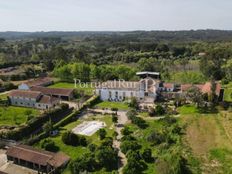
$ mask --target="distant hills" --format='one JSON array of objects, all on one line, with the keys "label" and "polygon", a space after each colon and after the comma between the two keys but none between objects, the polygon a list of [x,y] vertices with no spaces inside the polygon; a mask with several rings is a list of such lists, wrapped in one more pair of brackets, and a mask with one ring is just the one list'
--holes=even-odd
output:
[{"label": "distant hills", "polygon": [[62,31],[40,32],[16,32],[12,31],[4,32],[0,32],[0,38],[9,39],[11,40],[14,39],[47,38],[53,37],[64,38],[76,37],[79,38],[88,38],[97,37],[116,38],[128,38],[128,41],[135,39],[142,40],[165,41],[197,41],[201,40],[206,41],[231,41],[232,39],[232,31],[226,30],[188,30],[184,31],[130,31],[126,32],[122,31],[114,31],[116,32],[110,31],[97,31],[99,32],[92,31],[76,31],[70,32]]}]

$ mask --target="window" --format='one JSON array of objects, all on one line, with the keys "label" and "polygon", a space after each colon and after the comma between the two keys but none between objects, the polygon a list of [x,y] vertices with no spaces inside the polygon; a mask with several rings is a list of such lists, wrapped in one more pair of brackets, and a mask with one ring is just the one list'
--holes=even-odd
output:
[{"label": "window", "polygon": [[124,92],[123,92],[123,97],[124,101],[126,97],[126,93]]},{"label": "window", "polygon": [[115,97],[118,98],[118,92],[116,90],[115,95]]},{"label": "window", "polygon": [[109,92],[109,98],[113,97],[112,96],[112,92],[110,90]]},{"label": "window", "polygon": [[133,97],[133,92],[131,92],[131,97]]}]

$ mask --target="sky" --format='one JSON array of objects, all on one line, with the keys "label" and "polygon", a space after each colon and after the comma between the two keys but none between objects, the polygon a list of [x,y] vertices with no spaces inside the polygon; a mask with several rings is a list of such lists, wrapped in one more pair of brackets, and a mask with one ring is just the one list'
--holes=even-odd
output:
[{"label": "sky", "polygon": [[0,31],[119,31],[142,30],[179,30],[202,29],[215,29],[232,30],[232,0],[0,0]]}]

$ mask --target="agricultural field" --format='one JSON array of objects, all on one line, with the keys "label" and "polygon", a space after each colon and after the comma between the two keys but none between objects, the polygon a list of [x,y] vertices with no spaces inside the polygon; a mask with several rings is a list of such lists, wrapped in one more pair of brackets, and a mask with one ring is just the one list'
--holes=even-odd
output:
[{"label": "agricultural field", "polygon": [[35,117],[39,114],[39,110],[34,109],[30,108],[17,107],[13,106],[6,107],[2,106],[0,106],[0,126],[4,125],[13,126],[19,125],[27,122],[29,116],[30,117]]},{"label": "agricultural field", "polygon": [[188,110],[191,111],[190,113],[186,112],[186,108],[181,108],[180,111],[184,113],[180,119],[181,123],[186,126],[185,133],[182,138],[184,144],[189,148],[192,154],[195,158],[195,163],[199,164],[200,171],[204,173],[211,173],[215,174],[222,173],[232,173],[232,165],[230,161],[232,158],[232,130],[231,126],[232,114],[226,111],[221,111],[220,113],[212,114],[201,114],[192,108],[192,110],[189,106]]},{"label": "agricultural field", "polygon": [[[211,173],[215,174],[222,173],[232,173],[232,165],[230,161],[232,158],[232,130],[231,126],[232,114],[226,111],[221,111],[218,113],[210,113],[204,114],[194,106],[190,105],[186,105],[178,108],[178,110],[180,117],[176,118],[177,122],[169,124],[170,123],[155,119],[146,119],[148,116],[144,113],[139,114],[145,119],[148,126],[144,129],[140,129],[135,125],[131,123],[126,125],[132,133],[133,136],[136,137],[137,141],[142,147],[140,150],[141,153],[145,148],[151,148],[153,156],[158,158],[157,161],[161,161],[165,159],[167,163],[163,164],[159,162],[153,163],[147,163],[147,169],[143,172],[147,174],[160,173],[164,166],[167,166],[173,163],[173,167],[178,167],[174,165],[178,162],[178,153],[184,155],[189,168],[193,173]],[[158,132],[154,136],[159,139],[159,133],[166,132],[167,136],[173,140],[167,144],[167,142],[155,144],[148,141],[148,137],[153,132]],[[174,125],[179,125],[181,129],[181,134],[175,134],[172,130],[177,130]],[[175,143],[171,143],[174,139]]]},{"label": "agricultural field", "polygon": [[88,84],[84,85],[86,86],[79,84],[76,85],[76,87],[74,83],[62,82],[58,82],[54,84],[49,86],[51,88],[62,88],[71,89],[75,89],[84,91],[86,95],[93,95],[93,91],[94,89]]}]

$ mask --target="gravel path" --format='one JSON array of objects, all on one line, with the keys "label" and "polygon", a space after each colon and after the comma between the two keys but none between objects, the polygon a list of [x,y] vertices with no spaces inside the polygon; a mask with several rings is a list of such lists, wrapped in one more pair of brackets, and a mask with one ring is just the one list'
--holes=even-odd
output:
[{"label": "gravel path", "polygon": [[[126,123],[128,122],[128,119],[126,115],[127,112],[125,111],[117,111],[118,121],[118,122],[115,126],[115,131],[119,134],[113,142],[113,146],[117,149],[118,149],[118,155],[120,159],[118,166],[118,170],[120,174],[122,174],[122,170],[125,165],[126,165],[127,161],[125,154],[122,153],[120,147],[121,141],[120,141],[122,137],[121,131]],[[98,113],[107,114],[111,114],[116,112],[114,111],[109,110],[95,109],[89,109],[89,111],[98,112]]]}]

